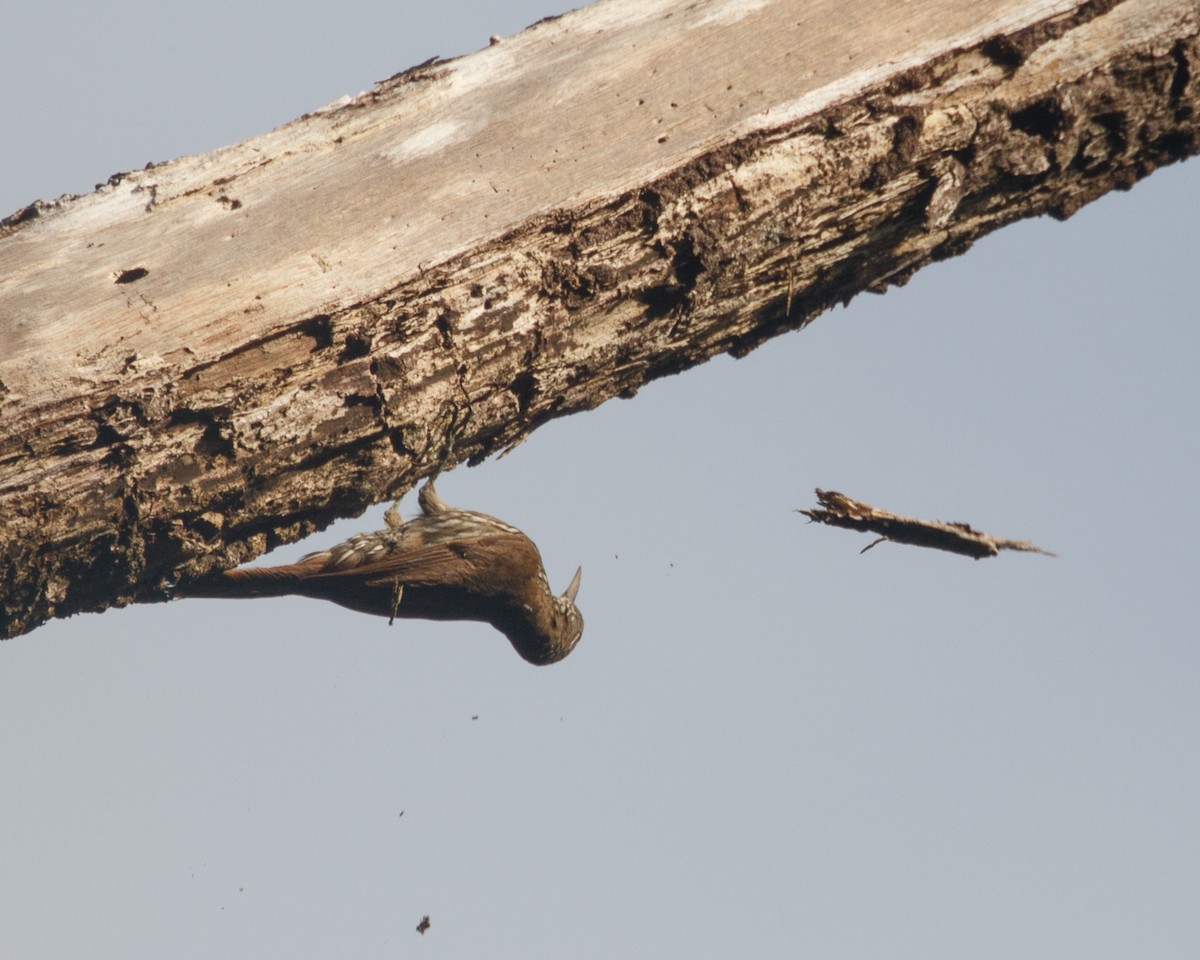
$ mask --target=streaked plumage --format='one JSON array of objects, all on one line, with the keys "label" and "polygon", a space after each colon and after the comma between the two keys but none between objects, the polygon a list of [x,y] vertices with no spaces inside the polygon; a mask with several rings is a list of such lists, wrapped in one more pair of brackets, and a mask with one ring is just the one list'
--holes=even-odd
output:
[{"label": "streaked plumage", "polygon": [[579,570],[561,597],[551,593],[537,546],[519,530],[488,515],[449,507],[442,501],[429,480],[419,492],[420,515],[404,523],[391,508],[385,530],[357,535],[334,547],[309,554],[295,563],[276,567],[234,569],[181,586],[176,595],[190,597],[251,598],[296,595],[327,600],[356,611],[390,618],[484,621],[501,631],[525,660],[540,665],[556,662],[569,654],[582,634],[583,620],[574,602],[580,579]]}]

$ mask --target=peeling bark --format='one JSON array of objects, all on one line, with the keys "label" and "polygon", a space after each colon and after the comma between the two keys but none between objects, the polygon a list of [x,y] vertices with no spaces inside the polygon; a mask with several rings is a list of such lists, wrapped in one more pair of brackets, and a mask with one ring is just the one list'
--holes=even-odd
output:
[{"label": "peeling bark", "polygon": [[423,66],[245,144],[115,177],[91,195],[31,205],[0,223],[0,573],[0,636],[22,634],[50,617],[161,598],[167,581],[238,563],[405,491],[440,462],[479,461],[514,444],[546,420],[588,408],[726,351],[739,356],[861,292],[903,283],[924,264],[964,252],[980,236],[1015,219],[1047,213],[1058,217],[1200,149],[1200,15],[1193,0],[958,0],[898,5],[880,0],[675,4],[613,0],[554,20],[458,61]]}]

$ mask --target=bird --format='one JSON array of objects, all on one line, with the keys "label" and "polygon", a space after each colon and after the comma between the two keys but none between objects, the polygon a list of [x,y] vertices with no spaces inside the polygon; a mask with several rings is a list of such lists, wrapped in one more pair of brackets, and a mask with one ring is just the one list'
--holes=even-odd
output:
[{"label": "bird", "polygon": [[430,478],[418,492],[419,516],[402,521],[396,503],[386,512],[384,530],[354,535],[339,545],[304,556],[295,563],[280,566],[230,569],[178,585],[176,597],[257,598],[296,595],[330,601],[355,611],[395,619],[465,620],[487,622],[505,635],[519,655],[530,664],[545,665],[558,662],[572,652],[582,635],[584,622],[575,602],[581,579],[580,567],[562,595],[552,593],[537,546],[522,531],[487,514],[450,507],[440,498]]}]

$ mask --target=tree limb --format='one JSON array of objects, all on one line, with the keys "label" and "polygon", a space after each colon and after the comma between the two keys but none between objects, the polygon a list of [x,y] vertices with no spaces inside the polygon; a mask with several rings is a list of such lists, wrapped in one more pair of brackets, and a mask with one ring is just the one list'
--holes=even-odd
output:
[{"label": "tree limb", "polygon": [[606,0],[452,62],[424,65],[252,141],[111,178],[93,194],[31,205],[0,224],[0,576],[0,636],[15,636],[52,617],[161,597],[170,579],[234,564],[403,492],[442,462],[477,461],[517,443],[546,420],[591,407],[725,351],[740,355],[864,290],[882,290],[1011,220],[1046,213],[1058,216],[1200,149],[1200,18],[1194,0],[927,0],[785,0],[693,4]]}]

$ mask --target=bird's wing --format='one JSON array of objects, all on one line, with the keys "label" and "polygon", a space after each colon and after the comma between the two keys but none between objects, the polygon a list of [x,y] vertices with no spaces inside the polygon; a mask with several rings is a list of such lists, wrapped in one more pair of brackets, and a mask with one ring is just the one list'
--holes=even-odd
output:
[{"label": "bird's wing", "polygon": [[389,586],[397,583],[415,586],[459,587],[486,593],[505,588],[504,575],[526,559],[524,555],[531,547],[525,539],[502,534],[496,534],[405,549],[344,571],[330,570],[312,575],[312,579],[330,580],[342,577],[350,577],[369,586]]}]

